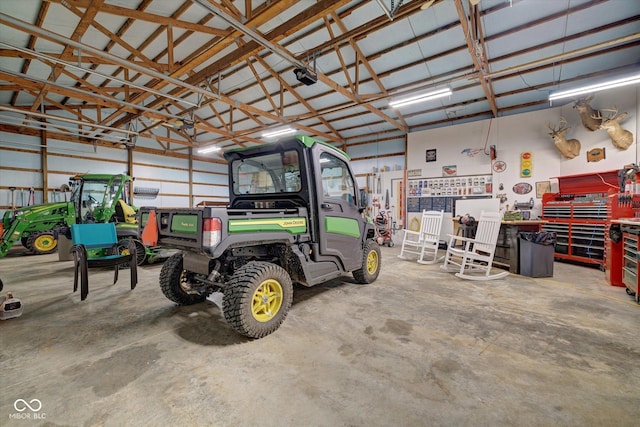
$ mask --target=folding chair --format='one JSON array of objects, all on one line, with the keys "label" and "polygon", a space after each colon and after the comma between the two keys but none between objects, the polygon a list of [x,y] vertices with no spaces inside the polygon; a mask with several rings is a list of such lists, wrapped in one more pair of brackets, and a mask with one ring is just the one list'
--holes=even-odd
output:
[{"label": "folding chair", "polygon": [[[443,257],[438,258],[437,253],[439,245],[439,238],[443,221],[444,211],[431,211],[423,210],[420,223],[420,230],[416,232],[408,229],[404,229],[404,235],[400,254],[398,257],[404,259],[409,259],[404,255],[407,253],[418,255],[417,263],[426,264],[433,264],[441,261]],[[425,256],[429,256],[429,260],[424,260]]]},{"label": "folding chair", "polygon": [[[444,264],[440,267],[448,272],[457,271],[456,276],[463,279],[474,280],[490,280],[502,278],[508,275],[510,272],[504,271],[494,274],[490,274],[500,228],[501,224],[501,215],[497,212],[485,212],[483,211],[478,221],[478,225],[474,239],[455,235],[450,235],[450,240],[445,257]],[[457,240],[463,243],[462,248],[456,248],[454,244]],[[484,273],[484,275],[477,275],[473,273]]]},{"label": "folding chair", "polygon": [[72,240],[73,245],[71,251],[73,255],[75,268],[74,277],[74,293],[78,287],[78,277],[80,277],[81,295],[81,300],[85,300],[88,294],[88,269],[95,267],[114,267],[114,285],[117,281],[120,267],[125,265],[130,269],[131,279],[131,289],[136,288],[137,280],[136,247],[132,239],[126,247],[118,244],[115,226],[113,223],[96,223],[92,224],[73,224],[71,228]]}]

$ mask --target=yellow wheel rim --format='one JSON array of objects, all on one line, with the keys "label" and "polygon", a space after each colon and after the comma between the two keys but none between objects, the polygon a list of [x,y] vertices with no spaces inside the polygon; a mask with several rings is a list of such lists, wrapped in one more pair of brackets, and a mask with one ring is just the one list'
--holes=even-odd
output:
[{"label": "yellow wheel rim", "polygon": [[283,297],[283,291],[282,287],[278,281],[273,279],[268,279],[261,283],[255,291],[252,298],[252,304],[251,309],[253,317],[259,322],[267,322],[277,315],[282,305]]},{"label": "yellow wheel rim", "polygon": [[38,237],[34,241],[34,247],[39,251],[43,252],[47,252],[53,250],[57,245],[57,241],[52,236],[48,235],[43,235]]},{"label": "yellow wheel rim", "polygon": [[366,264],[367,272],[372,275],[375,274],[376,271],[378,267],[378,255],[376,251],[375,250],[371,250],[368,255],[367,258]]},{"label": "yellow wheel rim", "polygon": [[186,294],[194,295],[198,293],[192,289],[188,282],[189,280],[188,274],[186,270],[182,270],[181,274],[180,275],[180,286],[183,292],[188,293]]}]

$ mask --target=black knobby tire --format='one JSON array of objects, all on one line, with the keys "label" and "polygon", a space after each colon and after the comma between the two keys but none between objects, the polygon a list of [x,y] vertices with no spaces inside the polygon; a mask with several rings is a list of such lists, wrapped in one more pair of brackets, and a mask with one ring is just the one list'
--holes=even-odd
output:
[{"label": "black knobby tire", "polygon": [[353,276],[357,283],[364,284],[368,284],[374,282],[377,278],[379,274],[381,265],[381,254],[379,245],[373,240],[367,240],[365,244],[362,256],[362,263],[360,269],[353,271]]},{"label": "black knobby tire", "polygon": [[281,266],[266,262],[250,262],[238,269],[232,277],[224,291],[223,302],[223,310],[224,316],[229,325],[242,335],[252,338],[261,338],[277,330],[286,317],[293,300],[293,288],[290,276]]},{"label": "black knobby tire", "polygon": [[22,246],[28,249],[28,237],[21,237],[21,242]]},{"label": "black knobby tire", "polygon": [[132,239],[136,247],[136,263],[139,267],[144,264],[146,260],[146,249],[144,245],[140,240],[129,238],[123,238],[118,241],[118,253],[122,254],[124,252],[128,253],[128,245]]},{"label": "black knobby tire", "polygon": [[41,231],[32,233],[27,239],[26,246],[32,253],[40,255],[48,254],[53,253],[57,250],[57,241],[55,238],[53,231],[48,230],[46,231]]},{"label": "black knobby tire", "polygon": [[166,260],[162,267],[159,280],[161,289],[164,295],[170,300],[180,305],[193,305],[205,301],[206,296],[201,294],[188,292],[182,283],[186,284],[191,273],[183,269],[183,260],[182,253],[176,253]]}]

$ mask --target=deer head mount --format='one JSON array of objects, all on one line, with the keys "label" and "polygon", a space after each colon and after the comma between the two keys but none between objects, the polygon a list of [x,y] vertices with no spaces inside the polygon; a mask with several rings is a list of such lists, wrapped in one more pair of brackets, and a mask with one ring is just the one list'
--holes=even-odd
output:
[{"label": "deer head mount", "polygon": [[578,139],[569,139],[568,141],[564,135],[571,127],[567,126],[567,121],[561,117],[560,123],[557,128],[553,128],[549,123],[548,127],[551,132],[549,134],[553,138],[555,145],[558,150],[565,158],[572,159],[580,154],[581,145]]},{"label": "deer head mount", "polygon": [[627,117],[627,112],[619,114],[616,106],[612,109],[604,109],[601,111],[606,111],[612,113],[604,117],[602,117],[600,112],[594,117],[602,120],[600,127],[600,129],[606,130],[610,138],[613,146],[621,150],[625,150],[629,148],[633,142],[633,134],[629,131],[623,129],[619,123]]},{"label": "deer head mount", "polygon": [[577,99],[573,104],[573,108],[577,109],[582,123],[584,127],[590,131],[594,131],[600,129],[600,127],[602,120],[595,117],[599,115],[599,111],[593,109],[590,105],[591,100],[593,99],[593,95],[589,95],[589,96]]}]

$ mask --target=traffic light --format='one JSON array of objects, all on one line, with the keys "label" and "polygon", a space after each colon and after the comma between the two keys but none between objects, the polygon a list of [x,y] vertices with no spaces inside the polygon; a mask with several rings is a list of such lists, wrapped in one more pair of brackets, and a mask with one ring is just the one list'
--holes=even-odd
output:
[{"label": "traffic light", "polygon": [[532,176],[532,152],[527,151],[521,153],[520,164],[520,176],[523,178],[527,178]]}]

